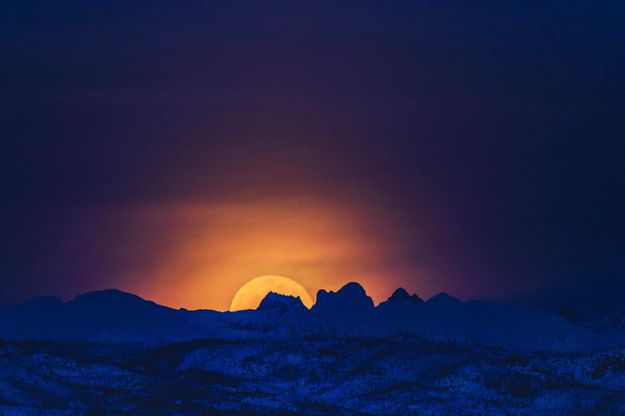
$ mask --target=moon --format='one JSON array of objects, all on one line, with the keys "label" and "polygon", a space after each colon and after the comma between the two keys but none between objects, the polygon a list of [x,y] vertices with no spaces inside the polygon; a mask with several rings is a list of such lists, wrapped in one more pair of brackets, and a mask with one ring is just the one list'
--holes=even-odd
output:
[{"label": "moon", "polygon": [[283,276],[275,275],[264,275],[255,278],[246,283],[237,291],[232,300],[230,308],[232,312],[241,310],[252,309],[256,309],[262,300],[270,291],[285,295],[289,295],[299,297],[304,305],[308,308],[312,308],[313,302],[311,296],[303,286],[291,279]]}]

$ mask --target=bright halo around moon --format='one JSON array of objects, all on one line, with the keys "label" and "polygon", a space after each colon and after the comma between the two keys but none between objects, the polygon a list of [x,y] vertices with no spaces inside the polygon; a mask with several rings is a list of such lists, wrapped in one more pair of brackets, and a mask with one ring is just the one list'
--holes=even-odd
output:
[{"label": "bright halo around moon", "polygon": [[312,298],[305,288],[295,281],[286,277],[277,275],[263,275],[255,278],[243,285],[236,293],[231,302],[230,311],[235,311],[249,309],[256,309],[262,300],[270,291],[284,295],[299,296],[302,302],[307,308],[311,308],[313,304]]}]

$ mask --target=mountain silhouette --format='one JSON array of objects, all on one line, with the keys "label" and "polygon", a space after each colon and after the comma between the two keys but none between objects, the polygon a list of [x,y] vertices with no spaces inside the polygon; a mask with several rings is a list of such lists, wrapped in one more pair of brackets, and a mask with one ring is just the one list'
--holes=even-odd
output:
[{"label": "mountain silhouette", "polygon": [[336,292],[323,290],[319,290],[317,294],[317,300],[312,309],[318,311],[327,311],[334,312],[372,309],[374,306],[373,300],[366,293],[365,289],[358,282],[349,282]]},{"label": "mountain silhouette", "polygon": [[138,296],[114,289],[84,293],[64,304],[57,299],[48,297],[38,298],[0,311],[0,337],[12,339],[29,339],[70,340],[80,342],[150,342],[160,340],[173,340],[197,338],[208,335],[209,331],[188,322],[183,311],[175,310],[143,299]]},{"label": "mountain silhouette", "polygon": [[477,301],[463,302],[445,293],[441,293],[424,302],[416,295],[410,295],[402,288],[397,289],[388,299],[376,307],[362,286],[356,282],[350,282],[337,291],[319,290],[316,302],[309,311],[298,298],[269,292],[261,302],[257,310],[226,312],[203,310],[172,309],[132,294],[112,289],[85,293],[64,304],[58,298],[44,297],[0,309],[0,338],[12,340],[45,340],[90,343],[162,343],[207,339],[246,339],[291,337],[322,333],[343,334],[372,337],[389,337],[399,333],[407,333],[433,340],[455,340],[522,350],[567,350],[583,348],[598,348],[603,345],[615,345],[625,340],[625,332],[619,316],[596,324],[575,324],[549,312]]},{"label": "mountain silhouette", "polygon": [[386,301],[382,302],[379,306],[383,306],[389,304],[402,304],[406,303],[411,304],[416,304],[423,303],[423,300],[419,296],[415,294],[409,295],[407,291],[403,288],[398,288],[393,293]]},{"label": "mountain silhouette", "polygon": [[[439,407],[442,403],[456,405],[478,395],[473,407],[483,411],[484,402],[492,405],[484,414],[507,414],[512,402],[522,414],[532,402],[539,414],[559,390],[566,410],[556,413],[550,404],[548,414],[570,414],[569,410],[580,403],[576,395],[589,395],[600,404],[582,413],[621,414],[620,410],[603,412],[606,400],[612,400],[624,384],[622,347],[625,340],[622,314],[613,315],[593,326],[578,325],[547,312],[477,301],[463,302],[447,294],[438,294],[426,302],[400,288],[376,307],[361,285],[352,281],[336,291],[319,290],[316,302],[309,311],[297,297],[268,292],[257,309],[232,312],[173,309],[115,289],[85,293],[66,303],[57,298],[43,297],[0,309],[0,414],[47,414],[50,406],[79,403],[81,413],[90,403],[98,403],[92,414],[151,414],[162,407],[166,414],[308,414],[363,414],[349,409],[367,409],[367,414],[411,414],[415,413],[454,414]],[[434,412],[429,407],[415,408],[415,403],[424,403],[435,393]],[[24,404],[45,410],[24,413]]]},{"label": "mountain silhouette", "polygon": [[290,312],[302,312],[307,309],[302,302],[299,296],[284,295],[270,291],[262,300],[257,310],[265,312],[271,312],[280,315]]},{"label": "mountain silhouette", "polygon": [[461,303],[458,299],[444,292],[442,292],[429,299],[427,303],[431,305],[449,306],[453,305],[457,305]]}]

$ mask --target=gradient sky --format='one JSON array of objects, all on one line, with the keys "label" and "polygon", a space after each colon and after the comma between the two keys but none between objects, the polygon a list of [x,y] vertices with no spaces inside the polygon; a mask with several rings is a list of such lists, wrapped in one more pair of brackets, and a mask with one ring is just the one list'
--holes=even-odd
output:
[{"label": "gradient sky", "polygon": [[400,285],[425,298],[443,290],[463,299],[473,298],[558,309],[565,305],[581,317],[596,317],[625,305],[625,3],[582,1],[528,2],[405,1],[389,2],[164,2],[41,2],[21,0],[0,2],[0,242],[0,305],[50,293],[68,299],[83,291],[114,287],[175,307],[227,309],[237,288],[257,275],[278,274],[294,278],[314,294],[319,288],[334,289],[351,280],[359,280],[378,303]]}]

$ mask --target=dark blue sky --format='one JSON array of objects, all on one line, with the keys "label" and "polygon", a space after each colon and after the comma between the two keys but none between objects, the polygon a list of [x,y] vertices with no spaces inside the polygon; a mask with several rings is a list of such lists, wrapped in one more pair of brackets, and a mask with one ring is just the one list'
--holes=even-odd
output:
[{"label": "dark blue sky", "polygon": [[374,206],[378,215],[392,217],[394,225],[386,238],[403,266],[428,271],[439,280],[427,287],[469,297],[557,308],[567,304],[583,317],[594,317],[625,306],[625,30],[625,5],[621,2],[452,2],[430,1],[368,2],[72,2],[7,1],[0,4],[0,68],[1,206],[0,303],[10,303],[46,293],[67,295],[120,282],[109,277],[131,263],[109,262],[110,246],[119,244],[119,223],[99,212],[148,206],[174,201],[203,199],[213,201],[307,195],[323,201],[349,201],[350,206]]}]

